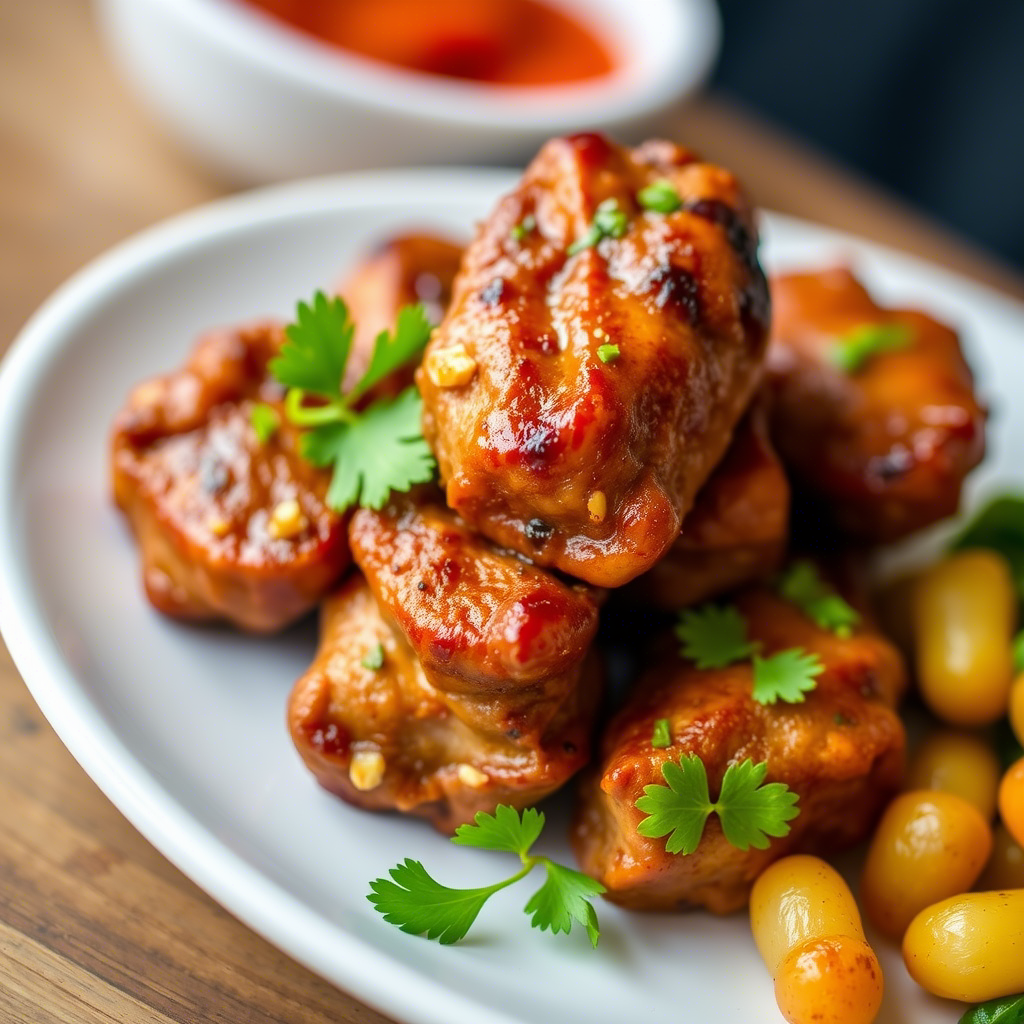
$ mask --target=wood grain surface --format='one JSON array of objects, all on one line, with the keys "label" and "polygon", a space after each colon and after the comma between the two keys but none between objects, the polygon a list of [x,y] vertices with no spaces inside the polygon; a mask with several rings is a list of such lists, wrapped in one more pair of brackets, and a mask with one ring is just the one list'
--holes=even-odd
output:
[{"label": "wood grain surface", "polygon": [[[5,1024],[109,1024],[113,1022],[268,1024],[379,1024],[385,1019],[298,966],[224,912],[141,838],[76,765],[42,718],[5,651],[0,650],[0,1023]],[[106,64],[85,0],[0,0],[0,337],[5,345],[37,304],[65,277],[111,243],[167,215],[224,193],[226,189],[179,153],[139,110]],[[762,204],[848,229],[922,255],[1024,297],[1024,281],[778,133],[721,103],[703,99],[678,114],[678,138],[737,169]]]}]

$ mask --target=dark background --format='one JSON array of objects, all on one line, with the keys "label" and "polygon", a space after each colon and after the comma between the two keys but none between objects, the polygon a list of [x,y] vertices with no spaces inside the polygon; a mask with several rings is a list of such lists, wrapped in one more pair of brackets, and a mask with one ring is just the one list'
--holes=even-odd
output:
[{"label": "dark background", "polygon": [[721,0],[725,42],[712,87],[815,145],[1024,269],[1024,0]]}]

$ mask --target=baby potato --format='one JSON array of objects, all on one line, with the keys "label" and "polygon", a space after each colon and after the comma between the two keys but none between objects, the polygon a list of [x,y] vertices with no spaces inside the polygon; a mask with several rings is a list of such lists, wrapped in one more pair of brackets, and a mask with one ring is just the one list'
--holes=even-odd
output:
[{"label": "baby potato", "polygon": [[988,863],[976,886],[979,891],[1024,888],[1024,847],[1014,839],[1003,823],[999,822],[995,826],[993,836],[993,849]]},{"label": "baby potato", "polygon": [[929,734],[916,750],[909,766],[906,789],[911,790],[935,790],[952,793],[963,798],[978,809],[987,821],[994,817],[1001,770],[999,760],[990,743],[976,733],[962,730],[940,729]]},{"label": "baby potato", "polygon": [[989,550],[967,550],[955,554],[923,571],[913,591],[913,620],[918,683],[923,699],[937,716],[952,725],[975,726],[992,723],[1006,713],[1012,676],[1011,642],[1016,618],[1017,598],[1009,569],[1003,557]]},{"label": "baby potato", "polygon": [[1011,728],[1018,742],[1024,745],[1024,673],[1020,673],[1014,680],[1011,687],[1008,712]]},{"label": "baby potato", "polygon": [[1000,784],[998,796],[998,803],[1000,815],[1005,826],[1018,843],[1024,844],[1024,757],[1022,757],[1007,770]]},{"label": "baby potato", "polygon": [[1024,888],[1004,891],[970,893],[952,897],[927,908],[915,917],[908,928],[903,943],[903,955],[909,973],[924,988],[937,996],[971,1002],[980,1002],[1024,991]]},{"label": "baby potato", "polygon": [[882,1001],[884,982],[878,959],[866,942],[859,913],[848,885],[832,867],[815,856],[795,855],[778,860],[760,876],[753,887],[750,905],[751,924],[754,940],[775,982],[776,999],[783,1016],[792,1024],[872,1024]]},{"label": "baby potato", "polygon": [[971,888],[988,861],[992,846],[991,828],[977,808],[955,794],[931,790],[910,792],[897,797],[888,807],[880,822],[870,845],[861,882],[861,902],[868,917],[886,936],[899,940],[916,914],[933,903]]}]

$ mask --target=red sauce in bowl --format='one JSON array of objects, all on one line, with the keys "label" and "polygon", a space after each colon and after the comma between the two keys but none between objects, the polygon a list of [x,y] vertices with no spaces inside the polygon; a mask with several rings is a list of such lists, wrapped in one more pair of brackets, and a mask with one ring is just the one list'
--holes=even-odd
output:
[{"label": "red sauce in bowl", "polygon": [[527,86],[553,85],[590,80],[607,74],[616,66],[610,49],[590,27],[542,0],[414,0],[243,0],[249,5],[320,41],[360,55],[417,72],[502,85]]}]

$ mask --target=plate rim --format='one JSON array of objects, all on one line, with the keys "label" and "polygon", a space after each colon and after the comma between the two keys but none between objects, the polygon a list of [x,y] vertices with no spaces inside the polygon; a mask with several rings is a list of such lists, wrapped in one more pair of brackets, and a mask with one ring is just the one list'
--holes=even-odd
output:
[{"label": "plate rim", "polygon": [[[14,532],[20,498],[17,474],[25,420],[36,399],[39,380],[75,333],[79,323],[108,301],[185,250],[254,226],[288,220],[323,209],[358,209],[384,205],[380,194],[419,195],[427,191],[449,196],[488,191],[493,197],[511,185],[521,172],[509,168],[445,167],[333,175],[268,187],[220,199],[162,221],[97,256],[57,289],[22,328],[0,364],[0,565],[0,629],[17,670],[59,739],[108,799],[159,852],[241,922],[311,971],[382,1013],[408,1024],[523,1024],[523,1018],[509,1016],[456,991],[321,917],[297,896],[292,895],[203,827],[128,747],[90,699],[62,654],[50,622],[33,611],[31,574]],[[768,222],[796,230],[808,230],[856,250],[874,252],[947,279],[1024,317],[1024,303],[937,265],[847,233],[788,216],[767,213]]]}]

